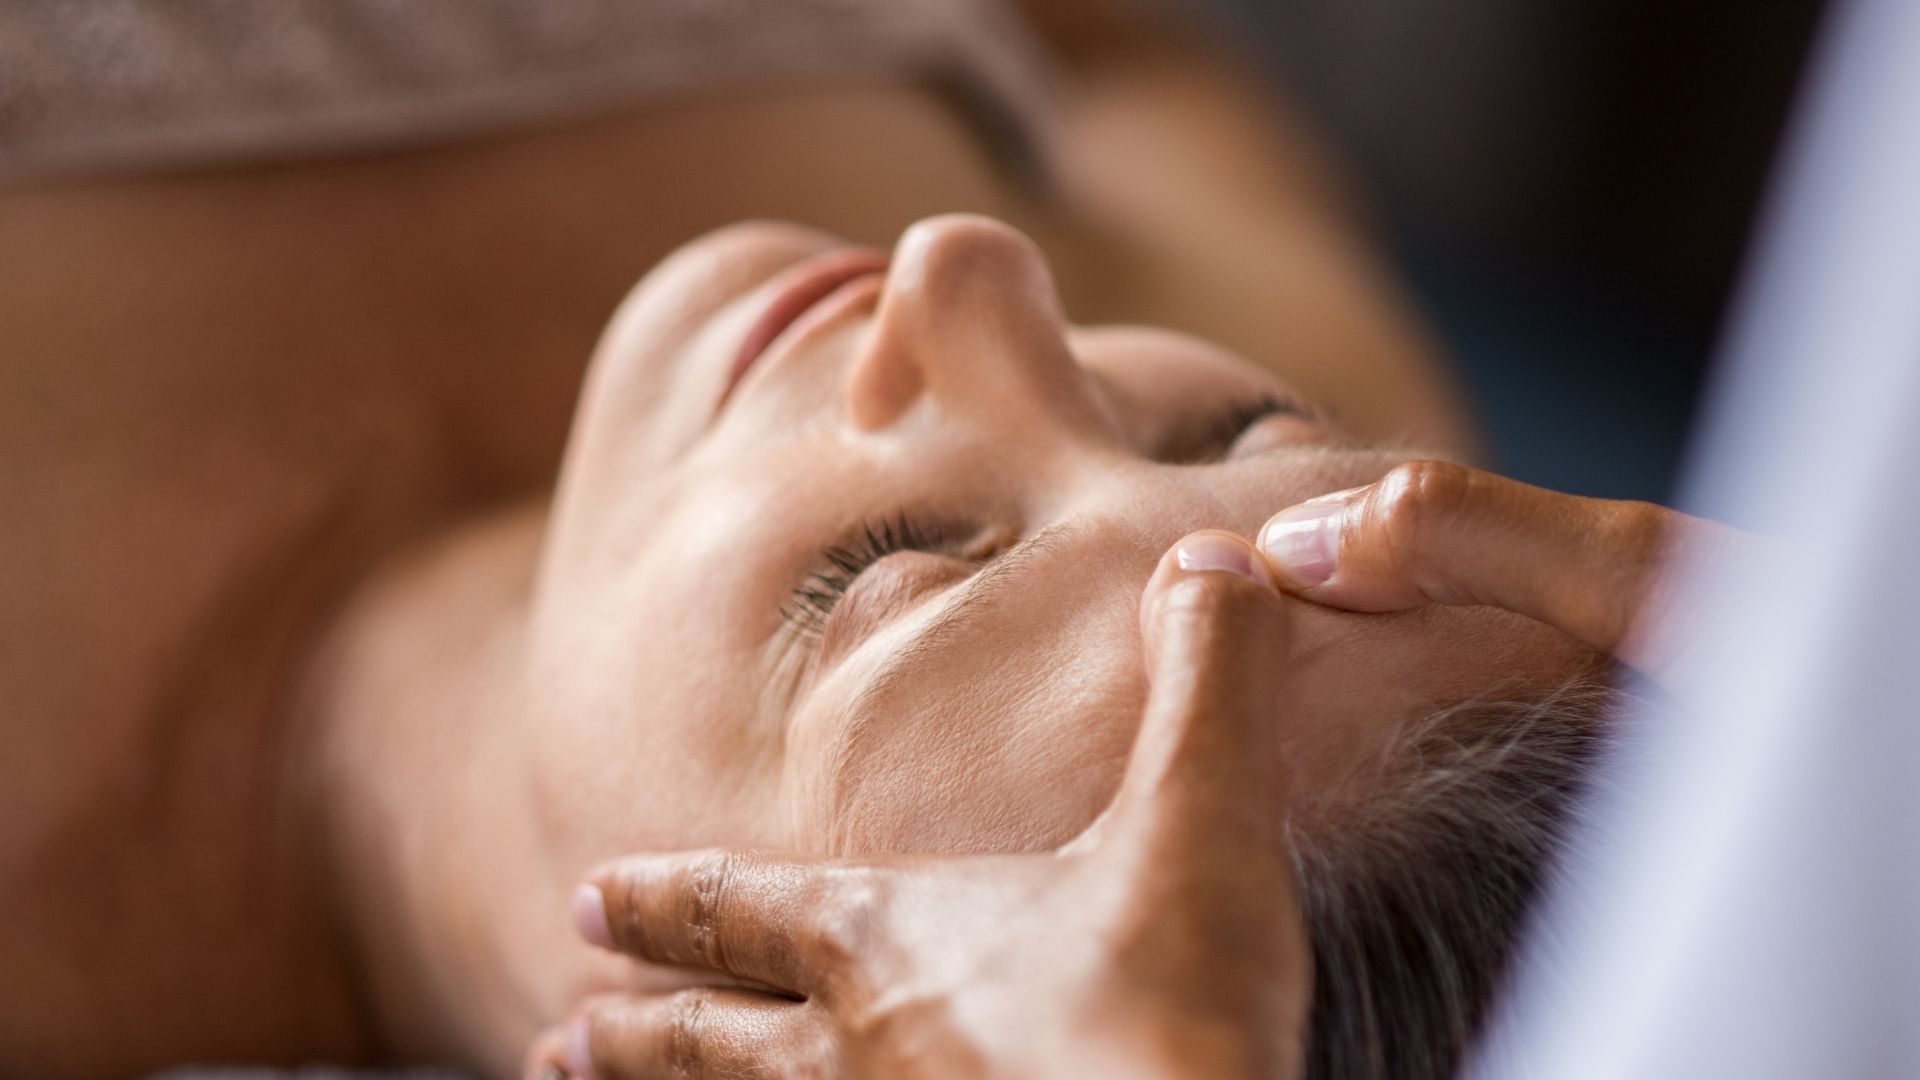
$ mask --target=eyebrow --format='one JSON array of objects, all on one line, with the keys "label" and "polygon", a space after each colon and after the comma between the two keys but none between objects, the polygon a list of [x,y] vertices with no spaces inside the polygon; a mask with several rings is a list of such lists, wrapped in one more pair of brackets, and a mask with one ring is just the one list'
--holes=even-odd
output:
[{"label": "eyebrow", "polygon": [[914,669],[951,644],[962,628],[988,607],[1034,563],[1063,546],[1063,541],[1080,527],[1065,520],[1049,526],[1019,542],[968,581],[959,593],[919,632],[884,662],[879,672],[856,695],[847,714],[852,718],[865,715],[895,690]]}]

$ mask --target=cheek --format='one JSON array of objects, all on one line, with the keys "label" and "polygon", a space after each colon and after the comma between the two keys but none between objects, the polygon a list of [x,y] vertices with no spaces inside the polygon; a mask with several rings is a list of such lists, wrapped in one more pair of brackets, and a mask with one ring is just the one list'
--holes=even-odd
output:
[{"label": "cheek", "polygon": [[[800,810],[798,847],[839,853],[1027,851],[1055,848],[1079,832],[1105,807],[1117,785],[1132,734],[1132,713],[1081,702],[1042,705],[980,699],[964,694],[917,710],[912,727],[920,734],[868,739],[855,752],[835,761],[835,782]],[[1005,716],[1009,707],[1035,710],[1016,726],[981,719],[987,713]]]},{"label": "cheek", "polygon": [[843,244],[831,235],[796,226],[753,221],[723,229],[693,241],[668,257],[631,291],[607,325],[594,352],[569,439],[566,487],[617,493],[645,473],[674,459],[698,434],[707,421],[742,340],[767,299],[766,285],[787,267]]},{"label": "cheek", "polygon": [[632,850],[666,850],[699,845],[762,845],[771,839],[759,825],[773,812],[766,798],[775,768],[774,756],[751,740],[752,725],[740,722],[725,677],[680,661],[694,658],[679,651],[685,642],[641,635],[624,638],[621,656],[575,654],[575,663],[552,667],[528,680],[528,757],[535,804],[550,848],[577,861],[591,861]]},{"label": "cheek", "polygon": [[657,572],[641,564],[618,569],[619,560],[608,559],[547,583],[534,627],[524,698],[529,764],[542,826],[555,849],[590,861],[625,851],[709,845],[764,846],[776,840],[766,827],[778,812],[773,800],[778,767],[778,729],[760,716],[763,656],[742,643],[734,594],[717,594],[698,573]]}]

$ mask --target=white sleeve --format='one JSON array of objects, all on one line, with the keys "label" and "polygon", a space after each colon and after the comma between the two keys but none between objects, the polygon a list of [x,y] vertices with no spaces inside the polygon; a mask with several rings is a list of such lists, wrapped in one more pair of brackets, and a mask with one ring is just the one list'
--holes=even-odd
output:
[{"label": "white sleeve", "polygon": [[1607,774],[1587,838],[1547,906],[1471,1074],[1505,1078],[1920,1078],[1920,2],[1860,0],[1833,8],[1796,118],[1753,270],[1742,295],[1691,472],[1689,508],[1785,539],[1775,563],[1688,582],[1717,634],[1691,660],[1687,718],[1641,729]]}]

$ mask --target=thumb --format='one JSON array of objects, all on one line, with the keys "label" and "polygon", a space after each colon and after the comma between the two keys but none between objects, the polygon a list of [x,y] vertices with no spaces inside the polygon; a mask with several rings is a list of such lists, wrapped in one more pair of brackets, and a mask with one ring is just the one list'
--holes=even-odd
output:
[{"label": "thumb", "polygon": [[1284,601],[1248,541],[1228,533],[1210,531],[1189,535],[1164,556],[1142,597],[1141,628],[1150,685],[1141,727],[1111,814],[1115,826],[1153,848],[1161,845],[1222,844],[1221,836],[1267,844],[1278,826],[1273,809],[1283,798],[1278,737],[1280,692],[1292,636]]}]

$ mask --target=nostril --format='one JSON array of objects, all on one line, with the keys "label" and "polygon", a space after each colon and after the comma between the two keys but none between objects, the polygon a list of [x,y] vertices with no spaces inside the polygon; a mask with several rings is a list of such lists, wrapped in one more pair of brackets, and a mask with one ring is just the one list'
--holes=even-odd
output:
[{"label": "nostril", "polygon": [[906,412],[924,391],[925,385],[921,369],[910,353],[887,333],[883,322],[867,338],[855,353],[843,384],[843,412],[852,426],[861,431],[877,431],[890,425]]}]

